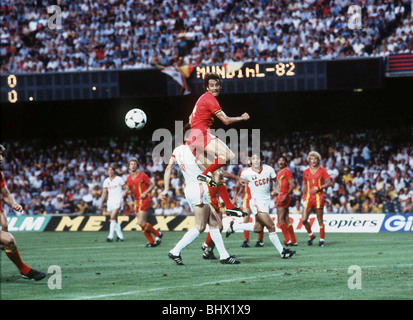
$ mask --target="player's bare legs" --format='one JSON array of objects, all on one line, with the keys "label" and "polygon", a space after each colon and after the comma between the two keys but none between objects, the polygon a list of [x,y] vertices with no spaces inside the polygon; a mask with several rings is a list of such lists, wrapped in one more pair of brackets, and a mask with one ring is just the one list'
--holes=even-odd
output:
[{"label": "player's bare legs", "polygon": [[309,217],[313,209],[314,208],[305,208],[304,206],[302,213],[302,222],[307,231],[309,237],[308,244],[308,245],[312,245],[313,242],[316,237],[313,233],[309,221]]},{"label": "player's bare legs", "polygon": [[202,204],[194,206],[195,222],[195,226],[184,235],[184,236],[170,252],[168,256],[175,261],[179,266],[184,264],[180,255],[181,251],[195,240],[205,229],[207,223],[209,224],[211,237],[215,244],[220,255],[221,263],[226,264],[239,264],[240,262],[229,255],[224,246],[222,237],[219,229],[220,225],[219,218],[215,213],[211,211],[210,206],[206,204]]},{"label": "player's bare legs", "polygon": [[[235,155],[227,146],[227,145],[217,138],[216,139],[212,139],[204,149],[205,153],[209,156],[213,156],[214,158],[211,163],[209,162],[207,167],[202,174],[198,176],[198,180],[206,183],[213,187],[217,187],[217,183],[212,178],[208,177],[208,173],[212,173],[234,159]],[[204,155],[199,155],[202,157],[200,161],[206,163]]]},{"label": "player's bare legs", "polygon": [[319,230],[320,239],[319,246],[325,247],[324,246],[325,232],[325,228],[323,220],[323,213],[324,215],[323,209],[316,209],[315,212],[316,210],[317,219],[319,224],[320,232]]},{"label": "player's bare legs", "polygon": [[287,215],[287,209],[282,207],[277,207],[277,220],[280,227],[282,231],[284,238],[285,239],[284,244],[288,245],[289,241],[290,243],[290,238],[287,229],[286,217]]},{"label": "player's bare legs", "polygon": [[14,238],[10,233],[4,231],[0,231],[0,244],[4,245],[6,255],[15,265],[17,267],[23,278],[28,279],[32,279],[38,281],[44,278],[46,274],[40,271],[33,269],[24,263],[21,258]]},{"label": "player's bare legs", "polygon": [[[147,247],[154,247],[160,244],[162,235],[162,233],[161,233],[155,229],[153,227],[150,223],[147,222],[148,212],[146,211],[140,211],[136,214],[138,219],[138,224],[141,228],[143,233],[147,239],[148,241]],[[151,233],[155,235],[155,241]]]},{"label": "player's bare legs", "polygon": [[[229,196],[228,191],[223,179],[223,174],[222,170],[215,170],[212,174],[212,181],[214,181],[214,187],[206,181],[210,188],[216,187],[219,195],[222,199],[225,205],[227,211],[227,215],[231,215],[240,216],[245,215],[240,208],[236,208]],[[213,155],[209,154],[205,152],[200,155],[197,159],[197,164],[202,170],[212,164],[218,159]],[[210,143],[213,141],[219,140],[217,139],[213,139]],[[230,151],[226,145],[224,146]]]},{"label": "player's bare legs", "polygon": [[256,215],[256,220],[254,225],[251,223],[238,224],[234,224],[234,221],[231,222],[226,234],[227,238],[231,233],[233,233],[238,230],[245,230],[254,232],[258,233],[263,232],[265,226],[268,230],[270,240],[276,248],[279,253],[283,259],[291,257],[295,254],[295,252],[284,248],[279,240],[275,230],[275,225],[269,214],[264,212],[258,212]]},{"label": "player's bare legs", "polygon": [[194,241],[205,229],[208,222],[209,214],[209,205],[203,204],[198,205],[194,205],[193,209],[195,217],[195,226],[185,233],[181,239],[169,253],[168,256],[171,259],[178,265],[184,265],[181,257],[181,253],[183,249],[184,249]]},{"label": "player's bare legs", "polygon": [[288,208],[278,207],[277,210],[277,219],[285,239],[285,244],[296,246],[297,245],[297,241],[295,235],[293,227],[289,219],[289,210]]}]

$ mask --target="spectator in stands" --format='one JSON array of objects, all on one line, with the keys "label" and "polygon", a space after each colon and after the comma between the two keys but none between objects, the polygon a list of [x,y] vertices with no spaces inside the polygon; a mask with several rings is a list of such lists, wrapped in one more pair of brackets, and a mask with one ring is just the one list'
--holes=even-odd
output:
[{"label": "spectator in stands", "polygon": [[[344,15],[352,1],[319,1],[315,3],[308,1],[250,1],[244,4],[234,0],[194,3],[189,0],[182,0],[175,6],[166,1],[157,2],[147,1],[137,3],[129,1],[120,4],[116,1],[90,3],[90,0],[80,0],[75,3],[68,1],[58,2],[62,9],[62,29],[58,31],[48,28],[48,17],[38,12],[37,1],[14,0],[1,5],[2,21],[1,46],[2,72],[38,72],[136,68],[173,65],[181,58],[188,63],[222,63],[224,58],[243,61],[257,61],[318,58],[329,59],[366,55],[373,56],[378,55],[385,56],[397,52],[410,53],[413,48],[411,1],[400,1],[377,5],[373,0],[361,2],[363,29],[350,30]],[[249,45],[250,50],[245,50],[245,42]],[[74,23],[74,17],[81,17]],[[199,54],[203,57],[195,58]]]}]

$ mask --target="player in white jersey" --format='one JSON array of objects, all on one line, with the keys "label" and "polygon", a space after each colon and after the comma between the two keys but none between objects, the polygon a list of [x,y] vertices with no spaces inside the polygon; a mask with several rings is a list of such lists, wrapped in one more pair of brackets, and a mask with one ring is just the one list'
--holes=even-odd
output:
[{"label": "player in white jersey", "polygon": [[275,225],[269,214],[271,193],[271,184],[276,178],[276,174],[273,168],[263,163],[263,157],[262,153],[253,153],[251,159],[251,167],[242,171],[241,178],[248,180],[248,185],[251,192],[250,206],[252,213],[255,217],[255,224],[251,223],[235,223],[232,220],[226,233],[226,237],[238,230],[242,230],[259,233],[262,232],[264,227],[267,227],[270,241],[272,242],[283,259],[289,258],[293,256],[296,252],[289,249],[284,248],[279,240],[275,230]]},{"label": "player in white jersey", "polygon": [[103,190],[101,198],[101,203],[99,207],[100,211],[102,209],[104,201],[108,196],[107,205],[107,211],[110,212],[110,220],[109,233],[108,237],[106,241],[112,243],[115,231],[117,235],[117,241],[124,241],[122,232],[120,224],[117,221],[117,217],[123,206],[123,189],[125,189],[125,182],[122,177],[118,176],[112,166],[109,166],[107,170],[108,178],[105,179],[103,185]]},{"label": "player in white jersey", "polygon": [[205,229],[208,223],[211,237],[215,244],[220,256],[220,262],[223,264],[238,264],[241,262],[228,254],[225,248],[221,234],[220,227],[221,222],[216,212],[212,210],[209,204],[209,199],[208,188],[206,184],[197,180],[197,176],[202,172],[196,162],[196,160],[189,147],[185,143],[175,149],[169,163],[165,170],[164,179],[164,189],[160,195],[160,199],[165,199],[168,193],[171,173],[174,166],[178,164],[183,174],[185,181],[185,195],[188,202],[195,215],[195,226],[189,230],[168,254],[168,257],[172,259],[177,265],[184,265],[181,256],[182,250],[194,241]]}]

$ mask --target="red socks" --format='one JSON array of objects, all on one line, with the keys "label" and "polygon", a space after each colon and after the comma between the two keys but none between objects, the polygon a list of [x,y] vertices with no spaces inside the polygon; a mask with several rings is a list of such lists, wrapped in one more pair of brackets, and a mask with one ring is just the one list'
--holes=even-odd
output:
[{"label": "red socks", "polygon": [[282,231],[283,235],[285,239],[285,243],[288,243],[290,240],[289,233],[287,229],[287,225],[284,223],[280,225],[280,227]]},{"label": "red socks", "polygon": [[306,225],[304,225],[309,235],[312,235],[311,225],[309,223]]},{"label": "red socks", "polygon": [[215,243],[212,240],[210,234],[210,232],[208,232],[206,239],[204,243],[204,248],[209,248],[213,249],[215,247]]},{"label": "red socks", "polygon": [[292,243],[297,243],[297,242],[294,231],[293,226],[291,223],[289,225],[288,223],[287,230],[289,235]]},{"label": "red socks", "polygon": [[258,240],[261,242],[263,242],[264,232],[263,230],[262,233],[261,231],[258,235]]},{"label": "red socks", "polygon": [[325,231],[324,224],[322,225],[320,225],[320,240],[324,240],[325,235]]},{"label": "red socks", "polygon": [[5,252],[7,256],[16,266],[21,274],[25,275],[32,269],[28,266],[22,261],[18,251],[17,248],[14,250],[12,250],[6,249]]},{"label": "red socks", "polygon": [[234,209],[235,207],[230,198],[228,192],[227,188],[225,184],[221,184],[215,189],[218,189],[218,192],[224,203],[226,208],[229,209]]},{"label": "red socks", "polygon": [[249,243],[249,231],[245,231],[244,229],[243,233],[244,235],[244,239],[246,239]]},{"label": "red socks", "polygon": [[146,238],[148,239],[149,243],[154,243],[154,240],[151,234],[151,233],[155,235],[155,237],[159,237],[160,233],[155,229],[154,229],[152,225],[146,222],[142,229],[142,231]]},{"label": "red socks", "polygon": [[205,175],[209,173],[211,173],[215,171],[225,165],[226,161],[226,160],[218,156],[214,161],[213,163],[208,166],[208,168],[202,173]]}]

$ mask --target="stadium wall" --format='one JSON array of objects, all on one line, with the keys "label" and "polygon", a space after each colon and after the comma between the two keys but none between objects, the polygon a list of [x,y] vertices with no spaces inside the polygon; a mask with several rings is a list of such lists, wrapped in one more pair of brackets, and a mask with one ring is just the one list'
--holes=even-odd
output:
[{"label": "stadium wall", "polygon": [[[368,233],[391,232],[413,232],[413,214],[326,214],[324,217],[326,232],[335,233]],[[8,217],[8,230],[11,232],[38,232],[49,231],[60,232],[67,231],[71,232],[80,231],[109,231],[109,216],[97,215],[38,215],[36,216],[18,216]],[[191,229],[195,223],[195,216],[151,216],[147,219],[155,228],[164,231],[183,231]],[[140,231],[141,229],[135,216],[120,216],[118,220],[122,227],[123,231]],[[290,219],[296,232],[306,232],[301,221],[301,215],[297,214],[290,214]],[[319,232],[318,222],[315,215],[312,215],[309,220],[314,232]],[[242,221],[242,218],[226,217],[223,218],[224,231],[226,231],[231,220],[237,220]],[[271,214],[274,221],[276,221],[276,214]],[[281,231],[277,224],[277,233]]]}]

